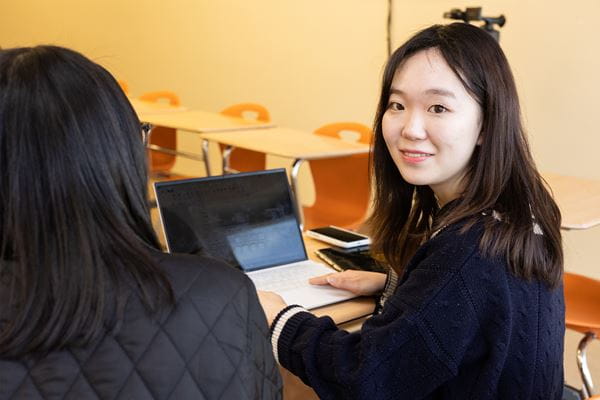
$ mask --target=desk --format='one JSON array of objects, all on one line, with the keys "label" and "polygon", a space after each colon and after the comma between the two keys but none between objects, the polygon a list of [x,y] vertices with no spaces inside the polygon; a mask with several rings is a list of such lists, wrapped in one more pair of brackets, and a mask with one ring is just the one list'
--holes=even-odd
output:
[{"label": "desk", "polygon": [[[369,144],[355,143],[302,131],[287,128],[277,127],[268,130],[262,129],[247,130],[236,132],[208,133],[200,135],[203,139],[226,145],[230,148],[235,147],[292,159],[294,159],[291,174],[291,181],[292,189],[295,195],[295,202],[302,229],[303,223],[302,208],[298,199],[298,171],[304,161],[328,158],[332,158],[369,153]],[[224,170],[227,166],[227,159],[223,158]]]},{"label": "desk", "polygon": [[561,227],[566,230],[582,230],[590,228],[600,224],[600,181],[590,180],[547,173],[543,173],[542,176],[546,181],[552,190],[555,199],[560,209],[562,216],[562,222]]},{"label": "desk", "polygon": [[153,125],[162,126],[189,131],[197,133],[220,132],[255,129],[270,128],[275,124],[222,115],[223,114],[197,110],[182,110],[177,112],[166,112],[144,113],[140,119]]},{"label": "desk", "polygon": [[[272,128],[274,124],[223,115],[218,113],[189,109],[185,107],[176,107],[162,103],[155,103],[144,101],[137,99],[129,99],[140,120],[155,126],[160,126],[188,131],[196,133],[223,132],[256,129]],[[181,155],[198,161],[198,156],[192,153],[164,149],[157,146],[148,146],[152,149],[175,155]],[[211,175],[209,160],[208,143],[203,139],[202,148],[202,154],[208,176]]]},{"label": "desk", "polygon": [[133,107],[140,120],[146,122],[144,119],[147,116],[155,114],[169,113],[186,111],[188,109],[186,107],[178,106],[173,106],[167,103],[157,102],[144,101],[139,99],[133,98],[127,98]]}]

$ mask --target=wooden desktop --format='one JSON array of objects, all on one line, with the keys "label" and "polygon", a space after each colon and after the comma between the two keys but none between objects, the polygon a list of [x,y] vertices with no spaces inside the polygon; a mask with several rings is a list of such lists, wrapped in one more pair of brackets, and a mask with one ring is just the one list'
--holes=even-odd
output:
[{"label": "wooden desktop", "polygon": [[569,176],[564,176],[551,173],[542,173],[543,178],[546,180],[560,209],[562,216],[562,222],[561,227],[566,230],[582,230],[591,228],[600,224],[600,181],[586,179]]}]

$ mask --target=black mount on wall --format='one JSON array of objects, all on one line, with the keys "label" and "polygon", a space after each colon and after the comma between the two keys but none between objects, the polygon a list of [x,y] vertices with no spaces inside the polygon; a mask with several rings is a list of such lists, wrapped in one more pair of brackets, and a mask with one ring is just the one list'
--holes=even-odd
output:
[{"label": "black mount on wall", "polygon": [[482,7],[467,7],[464,12],[456,8],[444,13],[443,16],[445,18],[459,20],[469,23],[472,21],[482,21],[485,23],[479,27],[487,32],[499,42],[499,30],[495,30],[495,25],[502,27],[506,23],[506,19],[504,15],[501,15],[497,17],[488,17],[482,16]]}]

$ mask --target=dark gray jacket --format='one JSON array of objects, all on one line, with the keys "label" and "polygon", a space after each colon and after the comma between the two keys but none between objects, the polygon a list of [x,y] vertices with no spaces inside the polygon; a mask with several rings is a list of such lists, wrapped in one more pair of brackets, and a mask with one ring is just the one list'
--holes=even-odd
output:
[{"label": "dark gray jacket", "polygon": [[132,294],[128,301],[122,325],[116,334],[108,334],[97,343],[85,348],[74,348],[52,353],[40,360],[0,361],[0,399],[237,399],[280,399],[282,384],[278,368],[273,358],[265,316],[259,304],[254,286],[244,274],[212,259],[185,255],[169,255],[161,253],[157,256],[170,277],[176,298],[176,306],[153,319],[148,316],[137,296]]}]

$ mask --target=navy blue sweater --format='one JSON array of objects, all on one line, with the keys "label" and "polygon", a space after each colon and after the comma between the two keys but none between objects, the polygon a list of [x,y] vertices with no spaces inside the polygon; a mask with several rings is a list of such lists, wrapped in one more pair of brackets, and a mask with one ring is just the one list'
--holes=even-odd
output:
[{"label": "navy blue sweater", "polygon": [[447,228],[420,248],[411,261],[395,292],[386,302],[381,314],[371,317],[363,326],[361,332],[349,333],[338,329],[329,317],[318,318],[298,308],[289,310],[286,317],[275,322],[274,346],[280,363],[312,387],[322,399],[561,399],[563,383],[564,304],[562,287],[551,291],[543,283],[517,278],[510,273],[504,260],[483,257],[479,250],[481,228],[477,225],[462,235],[456,224]]}]

